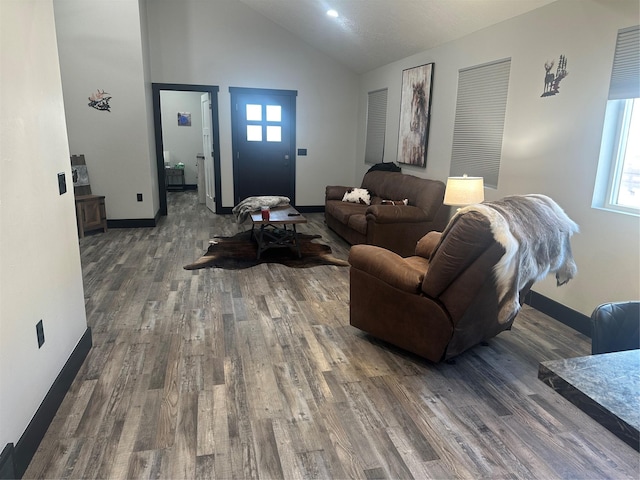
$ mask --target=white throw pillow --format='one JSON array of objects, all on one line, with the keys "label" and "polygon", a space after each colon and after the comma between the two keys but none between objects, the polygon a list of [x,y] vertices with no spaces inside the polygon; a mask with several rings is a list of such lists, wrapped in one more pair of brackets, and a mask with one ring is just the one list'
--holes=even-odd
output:
[{"label": "white throw pillow", "polygon": [[370,205],[370,193],[365,189],[359,188],[355,188],[344,193],[342,201]]}]

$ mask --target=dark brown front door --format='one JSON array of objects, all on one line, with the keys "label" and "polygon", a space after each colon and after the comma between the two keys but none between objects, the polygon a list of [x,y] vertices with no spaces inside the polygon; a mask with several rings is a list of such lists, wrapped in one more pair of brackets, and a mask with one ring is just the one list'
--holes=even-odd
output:
[{"label": "dark brown front door", "polygon": [[296,92],[289,91],[236,88],[230,88],[232,105],[233,170],[234,174],[234,194],[235,204],[250,196],[273,195],[288,196],[295,205],[295,106]]}]

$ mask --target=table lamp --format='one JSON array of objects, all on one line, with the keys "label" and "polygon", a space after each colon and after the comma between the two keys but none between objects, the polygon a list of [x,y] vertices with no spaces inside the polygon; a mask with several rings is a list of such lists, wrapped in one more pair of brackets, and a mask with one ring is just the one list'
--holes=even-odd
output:
[{"label": "table lamp", "polygon": [[483,177],[470,177],[465,174],[461,177],[449,177],[447,180],[443,204],[447,205],[460,207],[484,201],[484,192]]}]

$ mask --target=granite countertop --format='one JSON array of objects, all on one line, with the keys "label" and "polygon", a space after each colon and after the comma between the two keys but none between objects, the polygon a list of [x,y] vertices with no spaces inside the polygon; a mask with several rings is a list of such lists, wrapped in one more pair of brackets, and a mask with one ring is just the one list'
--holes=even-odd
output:
[{"label": "granite countertop", "polygon": [[640,350],[626,351],[544,362],[540,364],[538,377],[588,414],[628,443],[638,449],[640,422]]}]

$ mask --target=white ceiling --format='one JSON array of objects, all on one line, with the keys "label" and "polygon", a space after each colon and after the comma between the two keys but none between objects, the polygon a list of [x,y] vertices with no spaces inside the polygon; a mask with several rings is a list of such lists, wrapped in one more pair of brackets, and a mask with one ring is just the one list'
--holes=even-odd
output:
[{"label": "white ceiling", "polygon": [[[548,4],[556,0],[240,0],[245,4],[292,33],[307,43],[324,52],[357,73],[363,73],[439,45]],[[331,8],[339,12],[339,19],[328,17],[325,12]]]}]

